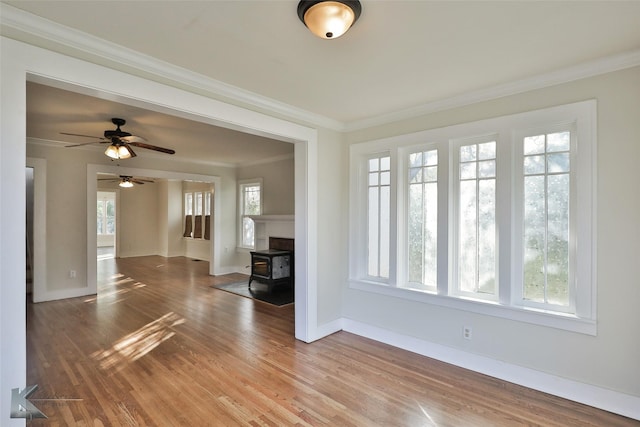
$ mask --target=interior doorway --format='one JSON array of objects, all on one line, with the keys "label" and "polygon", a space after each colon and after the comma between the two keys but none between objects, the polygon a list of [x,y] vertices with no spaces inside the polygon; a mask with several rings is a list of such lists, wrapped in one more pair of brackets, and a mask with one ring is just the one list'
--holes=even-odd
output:
[{"label": "interior doorway", "polygon": [[116,191],[97,191],[96,219],[97,230],[96,239],[96,244],[97,260],[111,259],[116,257],[116,234],[117,230],[116,223]]}]

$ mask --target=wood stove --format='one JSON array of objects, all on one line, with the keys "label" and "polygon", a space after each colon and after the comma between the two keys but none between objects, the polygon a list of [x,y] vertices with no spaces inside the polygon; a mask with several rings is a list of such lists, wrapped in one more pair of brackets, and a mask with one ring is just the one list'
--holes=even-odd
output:
[{"label": "wood stove", "polygon": [[275,238],[269,238],[269,244],[270,248],[266,250],[251,251],[251,274],[248,285],[249,289],[253,280],[266,284],[270,293],[274,286],[282,284],[293,286],[293,239]]}]

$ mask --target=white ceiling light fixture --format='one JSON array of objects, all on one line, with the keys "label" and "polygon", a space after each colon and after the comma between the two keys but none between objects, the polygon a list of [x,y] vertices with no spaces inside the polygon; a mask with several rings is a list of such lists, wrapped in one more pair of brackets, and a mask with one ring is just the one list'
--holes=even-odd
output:
[{"label": "white ceiling light fixture", "polygon": [[324,39],[333,39],[341,36],[348,31],[350,27],[354,24],[361,14],[361,3],[357,0],[301,0],[298,5],[297,11],[300,19],[311,32],[317,36]]}]

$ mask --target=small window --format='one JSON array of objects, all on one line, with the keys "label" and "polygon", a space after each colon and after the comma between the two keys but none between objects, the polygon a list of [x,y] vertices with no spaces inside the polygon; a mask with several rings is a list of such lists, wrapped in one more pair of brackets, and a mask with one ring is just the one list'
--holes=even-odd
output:
[{"label": "small window", "polygon": [[390,221],[390,187],[391,183],[390,156],[381,156],[369,159],[368,166],[368,261],[367,275],[373,278],[389,279],[389,243]]},{"label": "small window", "polygon": [[251,249],[255,248],[255,226],[254,221],[248,216],[255,215],[261,215],[262,209],[262,180],[252,180],[250,181],[244,181],[239,184],[239,220],[240,228],[239,232],[240,236],[239,240],[241,247]]}]

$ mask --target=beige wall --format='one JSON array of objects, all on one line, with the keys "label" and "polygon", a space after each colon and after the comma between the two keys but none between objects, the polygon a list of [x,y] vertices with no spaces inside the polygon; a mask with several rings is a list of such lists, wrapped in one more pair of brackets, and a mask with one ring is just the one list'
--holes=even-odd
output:
[{"label": "beige wall", "polygon": [[292,153],[291,158],[284,159],[266,163],[262,163],[254,165],[242,166],[237,169],[237,181],[258,178],[262,178],[263,186],[263,214],[268,215],[286,215],[294,213],[294,162]]},{"label": "beige wall", "polygon": [[[426,116],[348,134],[349,144],[396,135],[596,98],[598,111],[597,128],[598,142],[597,157],[597,287],[598,335],[591,336],[383,296],[346,288],[343,315],[347,318],[392,332],[516,365],[635,396],[640,396],[640,341],[637,328],[640,323],[640,312],[637,305],[640,300],[640,225],[638,214],[640,210],[640,181],[635,173],[640,155],[640,67],[621,71]],[[463,340],[461,332],[463,325],[473,326],[473,340]]]}]

